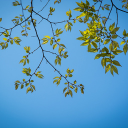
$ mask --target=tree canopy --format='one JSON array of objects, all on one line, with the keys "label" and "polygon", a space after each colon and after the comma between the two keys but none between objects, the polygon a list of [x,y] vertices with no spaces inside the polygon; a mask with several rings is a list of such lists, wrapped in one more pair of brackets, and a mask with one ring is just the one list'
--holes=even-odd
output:
[{"label": "tree canopy", "polygon": [[[31,46],[24,46],[25,54],[19,61],[20,64],[23,64],[23,68],[22,73],[26,75],[25,78],[15,81],[15,89],[27,87],[26,93],[35,91],[34,76],[39,77],[37,78],[43,79],[44,77],[43,73],[39,69],[43,61],[46,61],[48,65],[50,65],[58,75],[53,78],[53,82],[58,86],[63,78],[65,80],[64,84],[67,86],[63,89],[63,93],[65,93],[65,97],[68,95],[73,95],[73,89],[76,94],[79,88],[82,94],[84,94],[84,84],[80,83],[77,83],[77,79],[71,82],[69,78],[73,77],[73,73],[75,69],[69,69],[68,67],[64,74],[60,73],[62,72],[56,68],[57,65],[61,65],[62,59],[66,59],[69,55],[65,44],[61,39],[64,31],[68,32],[72,32],[72,28],[75,26],[76,22],[83,25],[87,24],[87,29],[86,27],[84,31],[80,30],[81,37],[73,37],[77,39],[77,40],[82,41],[81,46],[87,46],[87,52],[94,53],[95,55],[94,59],[101,59],[101,64],[104,69],[106,74],[109,70],[112,75],[114,75],[114,73],[118,74],[118,66],[121,66],[121,62],[119,62],[115,57],[121,53],[127,54],[128,48],[128,30],[126,29],[123,30],[121,35],[117,33],[120,31],[120,26],[118,26],[119,15],[119,11],[123,13],[128,13],[128,0],[121,0],[122,8],[118,8],[114,2],[110,0],[110,4],[104,4],[103,1],[105,0],[92,0],[90,4],[88,0],[84,1],[76,2],[76,8],[73,10],[69,10],[65,11],[67,18],[62,21],[55,21],[50,20],[50,16],[54,17],[54,13],[57,9],[57,7],[50,7],[47,17],[43,16],[43,12],[45,13],[44,9],[48,6],[50,0],[46,2],[45,6],[38,10],[35,10],[34,1],[35,0],[31,0],[29,5],[23,6],[22,0],[12,2],[15,7],[21,8],[21,13],[13,18],[12,17],[12,21],[14,25],[10,28],[6,28],[6,26],[0,26],[0,34],[1,38],[0,45],[2,50],[7,49],[9,46],[14,44],[21,45],[22,38],[26,37],[27,38],[30,32],[30,31],[34,31],[34,37],[30,36],[35,39],[36,37],[38,46],[33,49]],[[40,62],[34,70],[34,73],[29,65],[29,59],[31,61],[30,56],[40,49],[41,51],[41,55]],[[48,23],[51,29],[52,35],[48,34],[43,31],[44,37],[40,36],[38,32],[40,28],[37,28],[39,24],[43,24],[44,21]],[[21,37],[18,37],[16,32],[14,38],[12,35],[14,29],[19,26],[21,26],[21,30],[19,30],[21,33]],[[116,20],[112,23],[110,17],[114,7],[116,10]],[[45,53],[51,54],[51,57],[55,57],[54,62],[50,62]],[[61,0],[53,0],[54,5],[58,4],[58,7],[61,3]],[[66,24],[60,28],[55,29],[55,26],[62,23]],[[44,50],[45,45],[51,45],[48,47],[52,47],[52,50]],[[75,12],[80,14],[75,17],[71,14]],[[100,12],[108,11],[108,15],[103,15],[105,14]],[[42,20],[36,21],[38,16]],[[118,42],[119,37],[123,41]],[[0,17],[0,22],[2,22],[2,17]],[[40,0],[40,3],[44,2]]]}]

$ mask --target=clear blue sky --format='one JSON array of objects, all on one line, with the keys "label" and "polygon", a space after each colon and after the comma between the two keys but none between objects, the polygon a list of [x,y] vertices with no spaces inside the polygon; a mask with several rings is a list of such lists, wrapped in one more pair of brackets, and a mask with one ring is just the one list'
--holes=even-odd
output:
[{"label": "clear blue sky", "polygon": [[[31,46],[31,51],[38,47],[38,42],[36,38],[30,36],[36,36],[31,25],[32,31],[29,31],[29,37],[22,37],[20,33],[22,29],[20,26],[16,28],[12,31],[12,37],[18,36],[21,37],[22,41],[20,46],[13,44],[14,45],[9,44],[9,47],[5,50],[0,50],[0,128],[79,128],[128,128],[128,55],[125,56],[123,52],[115,58],[118,60],[122,66],[117,68],[120,75],[114,74],[114,78],[109,71],[106,75],[104,70],[101,65],[101,60],[94,60],[95,54],[87,52],[87,47],[81,47],[80,45],[82,42],[75,39],[80,36],[79,30],[84,30],[87,28],[87,24],[82,24],[78,23],[73,24],[72,32],[64,32],[60,37],[62,43],[66,45],[69,57],[66,59],[62,59],[62,66],[55,66],[63,74],[65,74],[67,68],[74,69],[73,78],[69,79],[69,81],[77,80],[78,84],[82,83],[85,87],[85,93],[86,94],[82,95],[79,89],[77,95],[74,91],[72,99],[70,96],[65,97],[63,93],[64,83],[64,79],[59,86],[53,83],[53,78],[58,75],[46,61],[43,62],[39,70],[41,70],[44,76],[44,80],[34,77],[34,85],[37,87],[35,92],[26,94],[26,88],[22,89],[15,90],[14,82],[17,80],[21,80],[24,78],[28,79],[22,72],[23,65],[18,63],[22,58],[22,56],[26,54],[23,47],[27,46]],[[66,13],[70,8],[72,11],[72,15],[74,18],[79,13],[72,10],[77,7],[76,2],[80,2],[80,0],[62,0],[61,4],[53,4],[54,0],[51,0],[46,8],[40,14],[47,18],[48,12],[50,7],[56,7],[55,11],[52,16],[49,17],[49,20],[54,21],[61,21],[67,19]],[[11,5],[14,0],[0,0],[0,15],[3,19],[0,25],[6,28],[9,28],[13,26],[12,19],[22,13],[20,7],[15,7]],[[37,25],[38,32],[41,40],[45,35],[52,36],[50,25],[46,21],[42,21],[41,23]],[[32,71],[35,71],[35,69],[38,65],[41,59],[41,49],[30,55],[30,64],[25,66],[26,68],[31,67]],[[128,19],[128,15],[124,13],[119,13],[119,20],[120,32],[117,34],[122,34],[124,27],[128,33],[128,27],[127,23]],[[42,0],[42,2],[39,0],[34,0],[34,9],[38,11],[46,4],[47,0]],[[116,22],[116,12],[114,8],[108,23]],[[46,56],[53,65],[54,63],[55,56],[47,52]],[[64,26],[66,23],[54,25],[54,30],[57,28],[64,30]],[[30,5],[30,0],[22,0],[25,8],[26,5]],[[43,46],[45,50],[53,50],[48,43],[46,46]],[[117,7],[121,7],[120,1],[114,0]],[[41,19],[36,16],[38,23]],[[104,15],[109,14],[105,10]],[[106,2],[110,3],[109,0],[103,0]],[[27,12],[26,17],[30,14]],[[0,37],[1,42],[3,37]],[[119,38],[119,45],[121,41]],[[100,12],[101,14],[104,12]]]}]

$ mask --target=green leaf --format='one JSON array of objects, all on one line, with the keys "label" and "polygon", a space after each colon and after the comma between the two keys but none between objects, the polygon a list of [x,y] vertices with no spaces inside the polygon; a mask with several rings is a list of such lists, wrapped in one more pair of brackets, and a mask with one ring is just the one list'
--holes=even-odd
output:
[{"label": "green leaf", "polygon": [[125,42],[126,41],[122,41],[120,45],[124,44]]},{"label": "green leaf", "polygon": [[25,82],[25,79],[23,79],[23,82]]},{"label": "green leaf", "polygon": [[91,48],[91,44],[89,42],[88,48],[88,52],[90,52]]},{"label": "green leaf", "polygon": [[76,86],[74,90],[77,94],[77,92],[78,88]]},{"label": "green leaf", "polygon": [[26,91],[27,94],[29,91],[31,91],[31,88],[29,86]]},{"label": "green leaf", "polygon": [[23,83],[21,86],[21,89],[25,88],[24,87]]},{"label": "green leaf", "polygon": [[30,83],[26,83],[26,88],[29,84]]},{"label": "green leaf", "polygon": [[44,40],[42,44],[47,44],[48,42],[48,40]]},{"label": "green leaf", "polygon": [[13,40],[10,40],[10,43],[13,44]]},{"label": "green leaf", "polygon": [[39,71],[35,74],[37,74],[41,73],[41,71]]},{"label": "green leaf", "polygon": [[119,27],[115,28],[111,31],[111,34],[115,34],[119,29]]},{"label": "green leaf", "polygon": [[124,36],[126,36],[126,30],[124,28],[123,35]]},{"label": "green leaf", "polygon": [[58,81],[58,79],[56,79],[52,82],[54,83]]},{"label": "green leaf", "polygon": [[116,35],[112,35],[112,38],[115,39],[119,36]]},{"label": "green leaf", "polygon": [[72,98],[72,94],[73,95],[71,90],[69,90],[69,94],[71,95]]},{"label": "green leaf", "polygon": [[105,68],[105,73],[106,73],[110,70],[111,64],[108,64]]},{"label": "green leaf", "polygon": [[23,20],[22,16],[20,19],[21,23]]},{"label": "green leaf", "polygon": [[70,22],[69,21],[69,25],[73,26],[74,25]]},{"label": "green leaf", "polygon": [[124,51],[119,50],[115,50],[116,53],[122,53]]},{"label": "green leaf", "polygon": [[24,61],[23,64],[24,67],[26,65],[26,61]]},{"label": "green leaf", "polygon": [[79,7],[78,7],[73,10],[77,11],[79,11],[83,10]]},{"label": "green leaf", "polygon": [[14,82],[16,83],[20,83],[20,81],[18,80],[16,81]]},{"label": "green leaf", "polygon": [[110,39],[106,39],[104,42],[104,44],[108,44],[110,41]]},{"label": "green leaf", "polygon": [[83,37],[78,37],[77,40],[82,40],[86,39],[82,36]]},{"label": "green leaf", "polygon": [[114,72],[118,74],[118,70],[113,64],[112,67],[110,68],[112,68]]},{"label": "green leaf", "polygon": [[102,52],[104,52],[109,53],[109,52],[108,48],[104,47],[102,50]]},{"label": "green leaf", "polygon": [[28,20],[28,25],[30,25],[30,22]]},{"label": "green leaf", "polygon": [[81,46],[85,46],[89,44],[89,42],[85,42],[81,44]]},{"label": "green leaf", "polygon": [[103,67],[103,69],[105,65],[106,67],[106,63],[105,58],[102,58],[101,63],[101,64]]},{"label": "green leaf", "polygon": [[37,77],[43,79],[44,76],[42,74],[38,74]]},{"label": "green leaf", "polygon": [[73,89],[73,86],[72,85],[68,86],[72,89]]},{"label": "green leaf", "polygon": [[17,2],[13,2],[13,6],[17,6],[19,4]]},{"label": "green leaf", "polygon": [[68,91],[66,91],[65,96],[66,97],[68,93]]},{"label": "green leaf", "polygon": [[84,94],[84,88],[82,86],[81,91],[81,93]]},{"label": "green leaf", "polygon": [[0,18],[0,23],[2,20],[2,18]]},{"label": "green leaf", "polygon": [[55,61],[55,65],[57,65],[58,59],[55,59],[54,63]]},{"label": "green leaf", "polygon": [[50,40],[50,45],[54,44],[53,43],[53,40]]},{"label": "green leaf", "polygon": [[5,48],[5,50],[8,46],[8,43],[6,41]]},{"label": "green leaf", "polygon": [[17,90],[19,86],[17,83],[15,86],[15,90]]},{"label": "green leaf", "polygon": [[45,37],[49,39],[50,39],[50,36],[46,35]]},{"label": "green leaf", "polygon": [[64,44],[60,44],[60,46],[64,47],[65,48],[66,48]]},{"label": "green leaf", "polygon": [[113,60],[112,63],[117,66],[121,66],[119,62],[115,60]]},{"label": "green leaf", "polygon": [[114,76],[113,71],[113,69],[111,65],[110,71],[113,76]]},{"label": "green leaf", "polygon": [[29,27],[26,28],[29,30],[31,30],[31,28]]},{"label": "green leaf", "polygon": [[63,93],[66,91],[67,87],[66,86],[63,90]]},{"label": "green leaf", "polygon": [[95,59],[99,59],[101,56],[101,54],[97,54],[95,57]]},{"label": "green leaf", "polygon": [[128,45],[126,43],[123,48],[123,50],[125,54],[125,56],[128,50]]},{"label": "green leaf", "polygon": [[60,38],[59,39],[58,37],[57,42],[60,42]]},{"label": "green leaf", "polygon": [[21,59],[19,63],[23,63],[25,60],[26,59]]},{"label": "green leaf", "polygon": [[3,38],[4,41],[7,41],[7,38]]},{"label": "green leaf", "polygon": [[32,82],[34,82],[34,80],[29,81]]},{"label": "green leaf", "polygon": [[96,49],[98,47],[96,43],[92,41],[91,43]]},{"label": "green leaf", "polygon": [[33,88],[35,91],[35,86],[33,85],[31,85]]},{"label": "green leaf", "polygon": [[111,42],[109,46],[110,51],[113,51],[113,44]]},{"label": "green leaf", "polygon": [[74,83],[75,84],[78,82],[75,80]]},{"label": "green leaf", "polygon": [[29,59],[27,59],[27,63],[29,64]]},{"label": "green leaf", "polygon": [[109,31],[112,31],[113,30],[115,26],[115,21],[113,24],[109,26]]},{"label": "green leaf", "polygon": [[83,12],[78,16],[75,18],[78,19],[86,15],[86,14],[87,13]]},{"label": "green leaf", "polygon": [[69,68],[65,71],[68,73],[70,72]]},{"label": "green leaf", "polygon": [[54,44],[53,47],[54,50],[57,46],[57,44]]}]

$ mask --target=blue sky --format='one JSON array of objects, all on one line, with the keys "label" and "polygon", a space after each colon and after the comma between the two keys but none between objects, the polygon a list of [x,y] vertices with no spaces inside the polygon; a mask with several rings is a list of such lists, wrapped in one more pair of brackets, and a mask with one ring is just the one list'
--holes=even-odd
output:
[{"label": "blue sky", "polygon": [[[78,84],[82,83],[85,87],[85,91],[84,95],[80,93],[79,89],[77,95],[74,91],[72,99],[70,96],[65,97],[63,93],[64,83],[64,78],[60,85],[53,84],[53,78],[58,75],[46,61],[43,62],[39,69],[42,73],[44,75],[44,79],[33,77],[34,81],[34,85],[37,87],[35,92],[26,94],[26,88],[22,89],[15,90],[14,83],[17,80],[28,79],[22,72],[23,65],[18,63],[22,58],[26,54],[23,47],[27,46],[31,46],[31,51],[38,47],[38,42],[36,38],[30,36],[36,36],[31,25],[32,30],[29,32],[29,36],[27,38],[21,36],[21,27],[19,26],[12,31],[12,37],[18,36],[21,37],[22,41],[20,46],[13,44],[14,45],[9,44],[9,47],[5,50],[0,50],[0,61],[1,59],[0,68],[0,127],[3,128],[49,128],[95,128],[128,128],[128,69],[127,65],[128,61],[128,55],[124,55],[124,53],[119,54],[116,58],[120,63],[123,66],[118,68],[119,75],[114,74],[114,78],[109,71],[106,75],[104,70],[101,65],[101,59],[94,60],[96,53],[87,53],[87,47],[79,46],[82,42],[75,39],[80,36],[79,30],[84,31],[88,25],[77,22],[73,25],[71,33],[64,31],[60,37],[62,43],[66,45],[69,57],[66,59],[62,59],[62,65],[55,67],[63,74],[65,74],[67,68],[74,69],[73,78],[68,79],[73,82],[76,78]],[[62,0],[61,4],[54,5],[54,0],[51,0],[45,9],[40,14],[47,18],[48,13],[50,7],[54,7],[55,11],[52,16],[49,17],[49,20],[54,21],[61,21],[67,19],[66,13],[70,8],[72,11],[72,16],[75,18],[79,13],[72,10],[77,6],[75,2],[80,2],[80,0]],[[4,1],[0,1],[0,9],[1,13],[0,15],[3,19],[0,25],[6,28],[9,28],[13,26],[12,19],[22,13],[20,7],[16,7],[12,6],[13,0],[6,0]],[[25,66],[25,68],[31,67],[33,73],[40,62],[41,58],[41,49],[29,56],[30,64]],[[41,23],[37,25],[38,32],[41,40],[45,35],[52,36],[52,32],[50,26],[46,21],[42,21]],[[119,22],[120,30],[118,33],[120,35],[125,28],[128,33],[128,29],[127,22],[128,18],[127,14],[119,12]],[[47,0],[40,2],[40,0],[34,0],[34,10],[39,11],[47,2]],[[107,25],[110,23],[116,22],[116,14],[114,8]],[[54,63],[55,56],[49,53],[45,53],[46,56],[53,65]],[[61,28],[63,31],[65,23],[62,24],[58,24],[53,26],[55,31],[56,28]],[[48,43],[42,47],[46,50],[52,50],[52,48]],[[23,6],[30,5],[30,0],[23,0]],[[120,1],[113,0],[117,6],[117,7],[121,7]],[[109,13],[107,11],[99,13],[106,15]],[[40,21],[39,17],[35,16],[38,22]],[[107,1],[109,3],[109,1],[105,0],[103,4]],[[26,13],[26,17],[30,14]],[[3,37],[0,37],[1,42]],[[121,41],[119,38],[119,45]]]}]

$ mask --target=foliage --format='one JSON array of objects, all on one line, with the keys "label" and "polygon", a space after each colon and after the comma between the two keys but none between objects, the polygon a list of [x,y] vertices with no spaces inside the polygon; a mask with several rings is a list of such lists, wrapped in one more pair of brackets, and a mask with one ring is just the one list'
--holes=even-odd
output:
[{"label": "foliage", "polygon": [[[26,93],[35,91],[35,87],[33,84],[34,80],[31,79],[34,75],[39,78],[43,79],[43,74],[41,74],[41,71],[37,71],[44,60],[57,72],[59,76],[54,77],[53,84],[54,82],[58,86],[63,78],[67,82],[63,83],[67,86],[63,89],[63,93],[65,93],[65,97],[68,95],[73,95],[73,89],[77,94],[78,87],[84,95],[84,85],[76,83],[78,82],[75,79],[72,83],[67,79],[73,76],[74,69],[71,70],[68,68],[65,75],[63,75],[56,69],[55,65],[61,65],[61,60],[68,57],[68,53],[69,52],[65,51],[66,47],[65,44],[60,43],[61,41],[60,35],[63,34],[63,30],[58,27],[55,31],[52,24],[65,23],[64,29],[67,31],[72,31],[73,24],[77,22],[84,24],[86,23],[88,27],[83,31],[80,30],[81,36],[76,39],[84,42],[80,46],[87,46],[88,52],[95,53],[95,59],[101,59],[101,64],[104,69],[106,74],[109,70],[113,76],[114,72],[118,74],[117,66],[121,66],[121,64],[114,58],[119,54],[123,52],[126,55],[128,51],[128,30],[123,30],[121,35],[117,34],[120,28],[118,25],[118,11],[121,11],[123,13],[128,13],[128,12],[124,10],[117,7],[113,2],[113,0],[111,0],[111,5],[106,4],[102,6],[103,0],[93,0],[93,5],[90,4],[88,0],[84,3],[83,1],[79,2],[76,2],[76,8],[73,10],[69,10],[66,12],[67,18],[66,20],[59,22],[53,22],[49,20],[49,16],[54,14],[55,8],[51,7],[49,11],[48,18],[43,17],[40,13],[48,4],[50,0],[46,4],[39,12],[34,11],[34,7],[33,0],[31,0],[31,3],[24,8],[22,4],[22,0],[13,2],[13,6],[20,6],[22,9],[22,15],[16,16],[12,19],[14,26],[8,29],[0,26],[3,30],[0,35],[3,36],[3,41],[0,42],[1,49],[5,49],[11,44],[15,43],[20,46],[21,38],[16,36],[14,37],[11,36],[12,30],[18,26],[22,26],[21,36],[28,36],[30,29],[34,29],[37,38],[40,45],[32,52],[30,46],[25,46],[24,48],[26,55],[21,59],[19,63],[23,63],[23,67],[24,66],[29,63],[29,56],[37,50],[40,49],[42,50],[42,55],[43,55],[39,64],[33,73],[31,73],[31,68],[23,68],[22,73],[26,74],[29,78],[26,80],[19,81],[19,80],[15,81],[15,89],[17,90],[20,85],[21,90],[26,86],[27,88]],[[34,19],[34,14],[38,16],[43,20],[47,21],[50,24],[53,36],[51,37],[48,35],[41,37],[43,42],[42,43],[38,34],[37,25],[37,21],[38,20]],[[117,21],[113,23],[109,24],[109,27],[105,26],[108,20],[114,7],[116,9]],[[48,52],[56,56],[54,62],[55,66],[48,60],[45,53]],[[53,50],[58,49],[58,52],[47,51],[43,49],[43,45],[49,44],[48,43],[52,46]],[[100,9],[109,11],[108,17],[99,15]],[[128,1],[124,0],[120,0],[123,4],[121,7],[128,10]],[[76,18],[72,18],[72,11],[76,11],[81,13]],[[25,18],[24,14],[27,10],[29,13],[29,17]],[[61,3],[61,0],[54,0],[54,4]],[[122,42],[118,42],[118,38],[122,38]],[[96,7],[98,3],[100,4],[97,10]],[[120,45],[123,45],[123,49],[120,49]],[[32,23],[33,28],[29,28]],[[0,18],[0,22],[2,22],[2,18]]]}]

